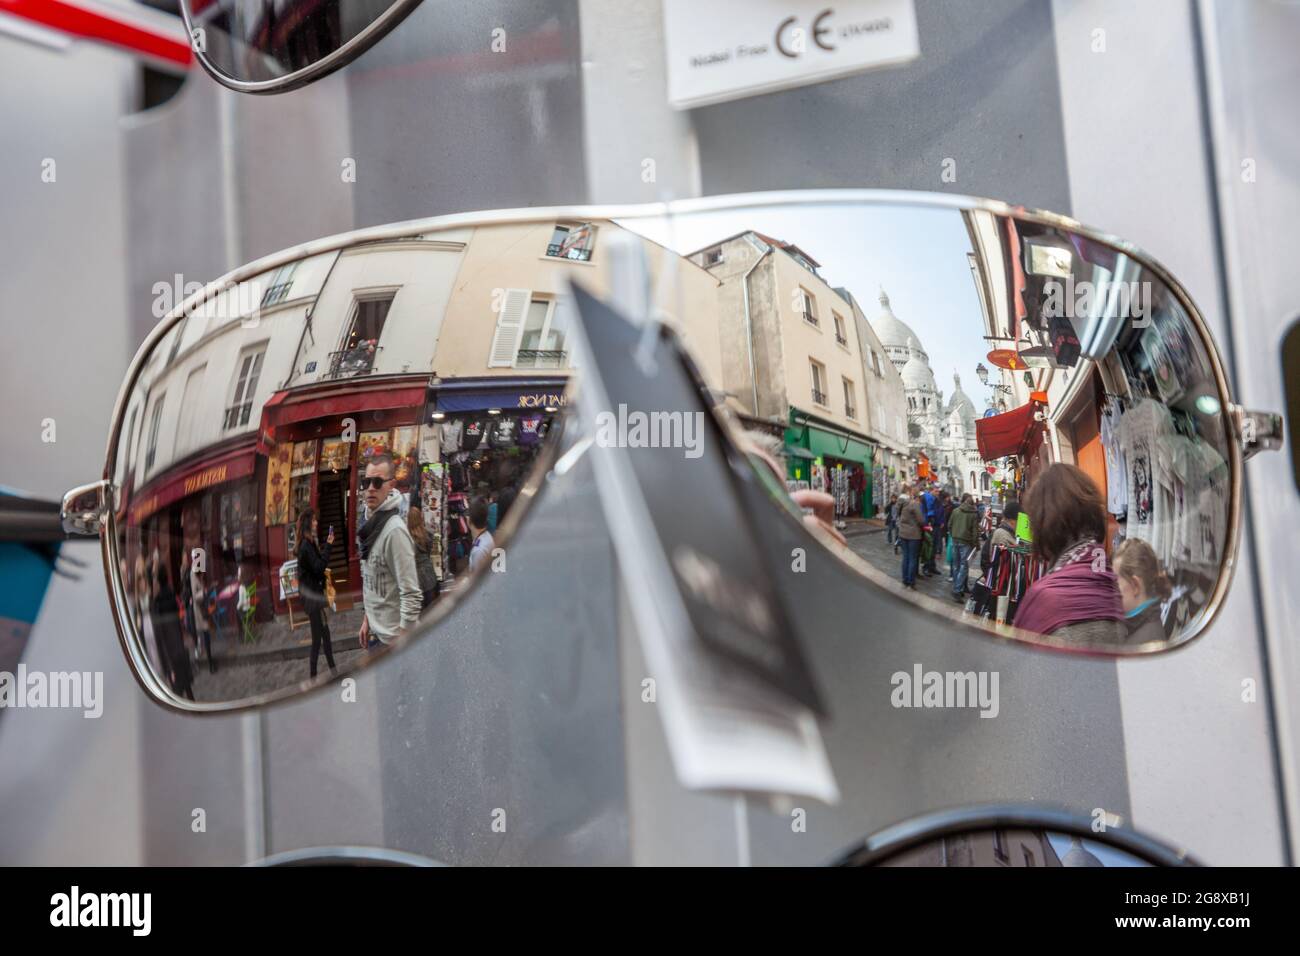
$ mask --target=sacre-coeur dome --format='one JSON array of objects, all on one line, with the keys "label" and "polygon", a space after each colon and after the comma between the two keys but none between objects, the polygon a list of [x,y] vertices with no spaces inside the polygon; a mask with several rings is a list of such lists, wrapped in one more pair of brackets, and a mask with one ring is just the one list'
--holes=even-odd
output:
[{"label": "sacre-coeur dome", "polygon": [[882,288],[879,299],[882,311],[871,323],[873,329],[881,343],[887,349],[894,348],[898,349],[909,348],[914,356],[918,351],[923,359],[929,361],[919,344],[920,339],[912,329],[892,312],[888,296]]}]

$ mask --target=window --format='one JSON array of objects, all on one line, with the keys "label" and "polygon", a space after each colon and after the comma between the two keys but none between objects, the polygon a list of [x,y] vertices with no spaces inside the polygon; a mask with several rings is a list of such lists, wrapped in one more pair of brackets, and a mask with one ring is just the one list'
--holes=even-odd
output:
[{"label": "window", "polygon": [[587,262],[591,260],[594,243],[595,228],[589,223],[581,224],[556,224],[546,251],[548,257]]},{"label": "window", "polygon": [[1031,850],[1027,847],[1022,846],[1022,850],[1024,858],[1025,867],[1035,867],[1036,865],[1034,855]]},{"label": "window", "polygon": [[565,334],[557,315],[556,300],[534,299],[529,302],[519,348],[516,355],[515,366],[519,368],[559,368],[565,359]]},{"label": "window", "polygon": [[246,350],[239,357],[231,400],[226,409],[222,429],[227,430],[247,425],[250,419],[253,403],[253,399],[262,367],[266,347],[264,343],[254,348]]},{"label": "window", "polygon": [[488,362],[488,367],[509,367],[534,369],[567,367],[566,332],[563,323],[564,313],[555,298],[534,295],[528,289],[507,289],[501,302]]},{"label": "window", "polygon": [[828,397],[825,391],[826,380],[824,367],[815,360],[810,359],[810,370],[812,386],[811,394],[813,402],[822,406],[827,406]]},{"label": "window", "polygon": [[165,397],[165,393],[159,395],[155,402],[150,422],[149,433],[146,448],[145,470],[146,474],[151,470],[156,458],[157,443]]},{"label": "window", "polygon": [[187,379],[179,412],[175,443],[175,458],[179,459],[198,446],[201,427],[199,419],[205,404],[202,398],[206,368],[206,363],[191,371]]},{"label": "window", "polygon": [[710,268],[723,262],[723,255],[722,246],[719,245],[706,250],[702,253],[702,259],[704,268]]},{"label": "window", "polygon": [[805,321],[815,326],[819,325],[815,300],[808,291],[800,286],[796,300],[796,309],[803,317]]},{"label": "window", "polygon": [[874,371],[877,377],[883,377],[883,372],[879,354],[873,348],[871,351],[871,358]]},{"label": "window", "polygon": [[1009,863],[1010,857],[1005,844],[1005,836],[1002,830],[993,830],[993,849],[995,858],[1004,863]]},{"label": "window", "polygon": [[344,378],[370,374],[375,366],[377,354],[383,348],[378,344],[396,292],[357,300],[350,325],[340,349],[330,354],[327,378]]},{"label": "window", "polygon": [[847,347],[848,341],[844,325],[844,318],[838,313],[834,312],[832,313],[836,342],[842,346]]},{"label": "window", "polygon": [[846,416],[851,419],[857,419],[857,410],[854,385],[853,381],[847,378],[843,378],[842,381],[844,394],[845,412]]},{"label": "window", "polygon": [[292,278],[299,263],[295,261],[276,270],[271,276],[266,286],[261,299],[261,307],[266,307],[283,301],[288,298],[292,285]]}]

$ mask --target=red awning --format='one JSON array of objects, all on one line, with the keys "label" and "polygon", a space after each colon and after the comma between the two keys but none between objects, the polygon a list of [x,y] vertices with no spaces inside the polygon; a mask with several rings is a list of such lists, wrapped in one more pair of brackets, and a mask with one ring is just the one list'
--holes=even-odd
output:
[{"label": "red awning", "polygon": [[423,379],[417,384],[412,384],[409,378],[400,384],[388,383],[363,389],[328,390],[323,394],[317,389],[282,390],[275,393],[264,403],[257,441],[258,452],[267,455],[280,439],[277,430],[295,423],[317,419],[356,415],[363,412],[401,408],[422,409],[426,398],[426,384]]},{"label": "red awning", "polygon": [[1038,406],[1033,402],[999,415],[976,419],[976,433],[978,450],[983,460],[990,461],[1019,454],[1027,438],[1038,424],[1034,419],[1034,413]]},{"label": "red awning", "polygon": [[252,441],[246,441],[233,448],[228,447],[213,455],[206,456],[186,466],[166,472],[151,481],[132,497],[128,514],[128,524],[139,525],[157,511],[186,497],[212,487],[252,475],[256,466],[256,452]]},{"label": "red awning", "polygon": [[424,405],[427,386],[422,382],[416,385],[405,384],[399,387],[392,386],[362,391],[355,389],[326,396],[304,395],[300,397],[291,391],[275,393],[263,406],[263,423],[276,427],[319,418],[342,416],[368,411],[408,407],[417,410]]}]

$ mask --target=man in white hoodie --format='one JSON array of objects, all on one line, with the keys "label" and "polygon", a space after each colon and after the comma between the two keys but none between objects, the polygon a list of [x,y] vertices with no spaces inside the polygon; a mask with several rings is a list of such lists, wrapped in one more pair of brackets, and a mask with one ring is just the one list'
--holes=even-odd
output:
[{"label": "man in white hoodie", "polygon": [[364,615],[360,631],[361,647],[379,647],[393,643],[417,622],[422,604],[422,598],[415,561],[415,549],[401,511],[402,496],[394,486],[394,464],[389,454],[381,453],[368,459],[362,484],[365,506],[365,520],[357,533],[363,582]]}]

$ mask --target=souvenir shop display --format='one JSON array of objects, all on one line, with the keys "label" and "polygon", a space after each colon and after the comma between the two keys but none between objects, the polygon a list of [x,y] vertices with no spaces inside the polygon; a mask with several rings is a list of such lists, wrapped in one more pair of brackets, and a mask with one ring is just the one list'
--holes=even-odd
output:
[{"label": "souvenir shop display", "polygon": [[1045,562],[1034,557],[1028,547],[1007,547],[999,545],[989,549],[989,561],[987,567],[982,567],[980,575],[972,588],[972,595],[966,606],[966,610],[977,617],[989,619],[1000,624],[1013,624],[1015,612],[1026,591],[1046,570]]},{"label": "souvenir shop display", "polygon": [[436,441],[430,444],[437,448],[441,460],[434,470],[426,464],[426,472],[438,487],[439,507],[436,556],[440,580],[449,581],[466,570],[473,539],[468,513],[475,500],[482,499],[488,506],[488,532],[494,532],[513,502],[518,489],[530,472],[533,459],[540,449],[550,425],[550,416],[526,411],[516,415],[503,410],[497,414],[468,413],[444,418],[437,426]]}]

